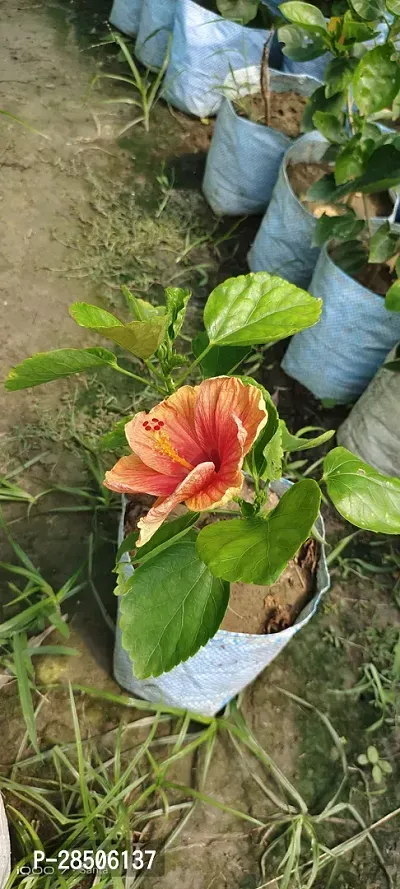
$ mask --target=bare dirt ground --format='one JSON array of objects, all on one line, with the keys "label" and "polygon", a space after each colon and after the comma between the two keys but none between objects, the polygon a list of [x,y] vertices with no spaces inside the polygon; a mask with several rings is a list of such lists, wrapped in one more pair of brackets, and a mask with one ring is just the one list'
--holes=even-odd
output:
[{"label": "bare dirt ground", "polygon": [[[218,225],[199,194],[203,159],[212,129],[158,105],[148,135],[137,127],[118,143],[115,135],[129,119],[129,110],[102,104],[102,100],[118,94],[112,85],[104,85],[83,102],[100,53],[89,49],[104,33],[107,4],[1,0],[0,107],[24,119],[43,136],[0,117],[0,314],[2,327],[1,376],[30,353],[61,347],[89,345],[94,341],[69,318],[68,305],[75,300],[98,302],[123,313],[120,284],[127,281],[137,292],[157,294],[171,280],[192,284],[198,304],[216,281],[245,269],[243,258],[253,222],[238,240],[214,244],[230,226]],[[400,743],[391,725],[385,725],[371,736],[365,730],[377,718],[369,695],[346,698],[335,695],[337,689],[349,688],[359,679],[361,663],[370,660],[390,672],[399,614],[390,592],[398,574],[367,573],[351,560],[340,564],[332,595],[306,630],[245,695],[244,710],[260,742],[305,796],[313,812],[319,812],[340,778],[331,739],[317,717],[284,698],[277,686],[292,690],[329,714],[345,743],[351,765],[372,740],[396,768]],[[83,452],[75,437],[86,439],[135,407],[137,393],[114,382],[100,375],[95,380],[59,383],[21,393],[0,392],[0,474],[22,467],[27,460],[38,458],[34,466],[18,475],[18,482],[33,494],[55,483],[78,486],[89,482]],[[256,889],[260,884],[260,835],[244,822],[211,807],[199,807],[191,822],[143,885],[158,889]],[[40,501],[27,518],[25,505],[6,505],[5,512],[13,535],[56,588],[87,556],[88,536],[93,530],[93,515],[83,512],[50,513],[50,508],[74,506],[74,499],[54,494]],[[73,645],[81,651],[81,658],[44,659],[37,666],[38,682],[72,682],[118,691],[111,677],[112,634],[104,623],[88,587],[72,619]],[[267,806],[265,798],[240,756],[223,741],[218,742],[211,766],[206,791],[226,804],[262,818]],[[346,857],[331,885],[335,889],[384,889],[386,878],[364,845],[354,858]],[[24,728],[14,682],[2,692],[0,707],[2,739],[1,770],[6,773],[20,746]],[[115,613],[111,576],[117,513],[98,520],[96,560],[98,585],[110,614]],[[43,746],[72,740],[72,727],[66,704],[66,692],[49,692],[40,714],[39,733]],[[103,733],[127,717],[122,709],[85,700],[78,705],[83,736]],[[352,795],[367,816],[371,798],[374,819],[394,808],[396,782],[393,775],[383,795],[367,798],[363,783]],[[288,388],[280,396],[297,428],[316,418],[316,410]],[[376,833],[395,884],[400,858],[394,826]],[[271,389],[282,382],[272,360],[265,373]],[[357,555],[369,560],[368,535],[361,535]],[[347,533],[337,521],[330,522],[333,541]],[[0,547],[2,560],[11,560],[10,547],[4,538]],[[276,889],[272,864],[267,884]],[[356,828],[338,824],[346,837]]]}]

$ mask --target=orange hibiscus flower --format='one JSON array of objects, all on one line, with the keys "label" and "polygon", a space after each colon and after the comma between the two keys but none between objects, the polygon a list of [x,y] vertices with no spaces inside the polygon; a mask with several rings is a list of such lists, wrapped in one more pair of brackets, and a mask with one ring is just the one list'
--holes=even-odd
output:
[{"label": "orange hibiscus flower", "polygon": [[256,386],[244,384],[235,377],[218,377],[203,381],[199,386],[184,386],[148,412],[139,412],[124,428],[132,454],[120,459],[111,471],[106,473],[105,486],[118,493],[145,493],[158,496],[157,500],[146,516],[139,521],[140,535],[137,546],[144,545],[178,504],[184,503],[189,510],[200,511],[222,506],[240,492],[243,482],[242,466],[244,459],[267,420],[267,409],[261,392]]}]

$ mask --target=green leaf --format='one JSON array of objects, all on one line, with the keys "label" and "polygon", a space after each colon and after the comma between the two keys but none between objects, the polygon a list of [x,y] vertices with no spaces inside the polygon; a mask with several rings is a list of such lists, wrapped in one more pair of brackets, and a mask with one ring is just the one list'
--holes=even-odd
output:
[{"label": "green leaf", "polygon": [[340,92],[336,93],[331,97],[327,98],[325,91],[325,87],[321,86],[316,89],[308,101],[302,119],[302,128],[306,131],[311,131],[315,128],[314,121],[315,112],[321,111],[326,113],[335,115],[337,117],[341,116],[346,103],[346,98],[344,94]]},{"label": "green leaf", "polygon": [[150,553],[166,548],[165,544],[170,544],[179,535],[188,530],[195,524],[199,517],[199,513],[189,512],[175,519],[165,522],[154,534],[149,542],[136,550],[136,544],[139,536],[139,534],[136,530],[127,535],[117,551],[116,561],[118,563],[124,553],[129,552],[136,551],[132,560],[135,563],[141,563]]},{"label": "green leaf", "polygon": [[393,769],[391,765],[388,761],[384,760],[380,760],[379,763],[382,772],[385,774],[389,775],[393,773]]},{"label": "green leaf", "polygon": [[13,644],[13,649],[14,665],[18,688],[18,694],[23,716],[24,716],[28,737],[35,751],[38,753],[39,749],[36,726],[36,721],[28,671],[28,666],[32,667],[26,652],[27,646],[27,640],[26,633],[22,632],[20,633],[15,633],[12,638]]},{"label": "green leaf", "polygon": [[357,757],[357,761],[360,765],[364,766],[368,764],[368,759],[366,755],[365,754],[361,754]]},{"label": "green leaf", "polygon": [[385,9],[385,0],[350,0],[352,8],[360,17],[368,22],[374,21],[384,17]]},{"label": "green leaf", "polygon": [[265,463],[265,467],[260,477],[266,481],[279,480],[282,476],[282,463],[284,453],[282,443],[282,432],[280,424],[273,436],[264,448],[263,454]]},{"label": "green leaf", "polygon": [[324,477],[329,495],[339,513],[348,521],[360,528],[380,533],[400,534],[400,479],[382,475],[343,447],[336,447],[324,459]]},{"label": "green leaf", "polygon": [[275,406],[269,393],[263,387],[263,393],[268,412],[268,419],[266,424],[254,445],[248,459],[252,474],[254,474],[259,478],[270,481],[280,479],[282,475],[282,464],[283,454],[281,438],[282,438],[279,422],[279,415],[276,406]]},{"label": "green leaf", "polygon": [[216,0],[216,5],[219,12],[226,19],[246,25],[256,17],[259,5],[259,0]]},{"label": "green leaf", "polygon": [[189,511],[187,513],[175,519],[165,523],[158,529],[148,543],[137,549],[133,560],[135,564],[142,564],[157,555],[171,545],[171,543],[185,535],[193,526],[197,521],[200,514]]},{"label": "green leaf", "polygon": [[365,168],[367,157],[365,147],[361,141],[361,137],[355,134],[340,151],[337,156],[335,164],[335,182],[337,186],[359,177],[363,174]]},{"label": "green leaf", "polygon": [[357,60],[338,57],[333,59],[327,66],[325,73],[325,94],[326,98],[330,98],[337,94],[346,91],[352,79],[354,71],[357,65]]},{"label": "green leaf", "polygon": [[375,764],[378,763],[379,759],[379,755],[378,751],[376,747],[372,745],[370,745],[367,749],[367,756],[368,760],[371,764]]},{"label": "green leaf", "polygon": [[357,240],[349,240],[335,246],[330,253],[331,259],[345,272],[350,275],[354,275],[362,269],[368,258],[367,250],[361,242]]},{"label": "green leaf", "polygon": [[355,180],[353,184],[355,188],[351,186],[347,190],[361,191],[364,193],[372,193],[393,188],[400,182],[400,150],[393,145],[388,144],[379,147],[370,155],[365,172],[360,178]]},{"label": "green leaf", "polygon": [[166,312],[166,307],[162,305],[154,305],[132,294],[126,285],[122,285],[121,289],[125,297],[128,308],[130,310],[134,320],[143,321],[152,319],[158,316],[164,316]]},{"label": "green leaf", "polygon": [[313,122],[316,127],[328,141],[338,144],[343,144],[348,141],[348,137],[343,125],[343,114],[340,118],[332,113],[321,111],[316,111],[313,116]]},{"label": "green leaf", "polygon": [[396,249],[399,242],[399,236],[392,232],[389,221],[385,221],[374,233],[370,240],[370,248],[368,260],[371,263],[384,263],[396,253]]},{"label": "green leaf", "polygon": [[132,531],[126,536],[121,544],[118,549],[116,557],[116,563],[119,563],[122,557],[125,553],[129,553],[136,549],[136,544],[139,537],[139,531]]},{"label": "green leaf", "polygon": [[159,675],[170,670],[179,663],[194,655],[218,630],[228,605],[229,587],[214,577],[196,554],[195,534],[173,545],[144,565],[135,570],[127,585],[127,591],[121,600],[121,612],[122,642],[132,661],[135,676],[140,679]]},{"label": "green leaf", "polygon": [[188,302],[191,296],[191,291],[188,289],[173,287],[168,287],[165,291],[167,315],[169,320],[168,329],[168,334],[171,341],[174,341],[180,332],[184,321]]},{"label": "green leaf", "polygon": [[[210,350],[204,357],[200,363],[204,378],[215,377],[232,373],[235,368],[243,361],[246,356],[250,354],[250,347],[220,346],[214,346]],[[205,331],[198,334],[192,341],[192,349],[195,359],[204,352],[209,342],[207,333]]]},{"label": "green leaf", "polygon": [[383,778],[381,769],[379,765],[375,764],[372,769],[372,776],[374,783],[378,785],[382,782],[382,778]]},{"label": "green leaf", "polygon": [[132,415],[121,418],[111,429],[111,430],[100,437],[97,444],[98,450],[103,451],[124,450],[128,448],[125,432],[125,425],[132,419]]},{"label": "green leaf", "polygon": [[111,352],[102,348],[91,348],[82,350],[74,349],[63,349],[37,354],[25,360],[10,371],[4,383],[5,388],[10,391],[28,388],[79,373],[108,365],[116,366],[116,356]]},{"label": "green leaf", "polygon": [[321,493],[317,482],[311,479],[304,479],[291,487],[282,497],[278,505],[264,517],[256,516],[252,518],[237,519],[216,523],[203,528],[197,538],[197,550],[201,559],[206,563],[214,575],[228,580],[249,583],[271,585],[280,575],[290,559],[294,557],[302,544],[308,537],[319,512]]},{"label": "green leaf", "polygon": [[222,345],[254,345],[277,341],[315,324],[318,320],[321,312],[322,300],[316,299],[294,285],[267,272],[258,272],[229,279],[215,288],[208,298],[204,312],[204,323],[211,343]]},{"label": "green leaf", "polygon": [[342,35],[344,43],[344,45],[358,43],[372,39],[375,35],[375,29],[374,24],[370,24],[354,19],[350,9],[344,15]]},{"label": "green leaf", "polygon": [[289,2],[281,3],[279,7],[280,11],[291,23],[303,26],[307,25],[317,27],[323,31],[327,31],[327,24],[323,13],[314,5],[296,0],[289,0]]},{"label": "green leaf", "polygon": [[346,240],[356,238],[365,227],[365,221],[360,219],[353,213],[348,212],[341,216],[329,216],[325,213],[318,219],[313,238],[313,244],[316,246],[322,246],[328,240],[333,239]]},{"label": "green leaf", "polygon": [[[364,167],[363,174],[352,180],[339,185],[330,195],[330,200],[334,202],[339,200],[351,192],[374,193],[378,191],[385,191],[398,185],[400,181],[400,150],[396,148],[394,144],[385,144],[378,147],[370,154]],[[309,190],[308,195],[311,195],[313,189],[318,182]],[[336,176],[339,170],[336,169]]]},{"label": "green leaf", "polygon": [[400,66],[398,61],[392,60],[393,48],[390,44],[383,44],[367,52],[360,60],[353,77],[353,86],[354,100],[362,115],[370,115],[391,106],[400,87]]},{"label": "green leaf", "polygon": [[331,439],[335,434],[335,430],[329,430],[322,432],[322,434],[314,438],[304,438],[305,434],[311,431],[317,431],[318,427],[307,427],[299,432],[297,435],[292,435],[288,430],[285,421],[281,420],[280,422],[282,431],[282,445],[285,452],[289,453],[301,450],[308,450],[312,448],[320,446]]},{"label": "green leaf", "polygon": [[[396,312],[400,312],[400,280],[396,280],[389,289],[386,294],[385,301],[385,306],[388,311]],[[389,362],[384,366],[388,367],[391,362]],[[399,360],[397,360],[397,365],[399,365]]]},{"label": "green leaf", "polygon": [[318,57],[327,51],[325,44],[317,34],[311,35],[303,30],[300,26],[294,25],[286,25],[279,28],[278,33],[279,42],[283,43],[282,51],[287,57],[295,61],[307,61]]},{"label": "green leaf", "polygon": [[400,16],[400,0],[386,0],[386,5],[388,9],[392,14],[396,16]]},{"label": "green leaf", "polygon": [[314,183],[308,190],[305,198],[310,201],[322,202],[331,201],[337,190],[335,184],[333,174],[327,174]]},{"label": "green leaf", "polygon": [[118,344],[137,357],[148,358],[153,354],[162,340],[165,328],[165,319],[157,316],[147,321],[134,321],[124,324],[112,314],[96,306],[85,303],[76,302],[69,307],[70,314],[79,326],[92,330]]}]

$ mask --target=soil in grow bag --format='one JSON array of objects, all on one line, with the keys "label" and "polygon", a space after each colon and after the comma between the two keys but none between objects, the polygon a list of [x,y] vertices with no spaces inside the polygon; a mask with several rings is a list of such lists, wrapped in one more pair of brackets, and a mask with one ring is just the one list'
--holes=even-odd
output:
[{"label": "soil in grow bag", "polygon": [[[324,204],[307,201],[306,196],[308,189],[325,175],[333,172],[333,166],[323,162],[316,163],[301,162],[293,164],[288,163],[287,174],[292,189],[296,196],[302,203],[305,208],[317,218],[325,213],[330,216],[339,215],[340,211],[337,205],[328,203]],[[351,207],[360,218],[365,218],[366,211],[369,218],[380,217],[386,218],[390,216],[393,210],[393,203],[388,192],[379,192],[375,194],[363,196],[359,193],[355,193],[346,203],[346,207]]]},{"label": "soil in grow bag", "polygon": [[[345,266],[344,271],[366,288],[376,294],[385,298],[387,292],[391,286],[398,279],[395,271],[391,269],[388,263],[370,263],[366,262],[360,270],[356,272],[349,271]],[[331,258],[335,264],[341,267],[341,244],[330,248],[328,252]]]},{"label": "soil in grow bag", "polygon": [[276,130],[293,139],[300,136],[303,113],[309,98],[292,91],[278,93],[271,91],[268,96],[267,105],[265,99],[261,93],[247,95],[233,102],[236,113],[258,124],[264,124]]},{"label": "soil in grow bag", "polygon": [[[316,579],[319,556],[319,547],[315,539],[309,539],[302,546],[275,583],[270,586],[247,584],[241,582],[231,583],[229,605],[220,629],[231,632],[261,635],[278,633],[292,626],[303,609],[314,596],[316,591]],[[132,532],[136,532],[138,519],[146,513],[156,500],[146,494],[129,496],[125,514],[125,536]],[[199,520],[196,527],[200,528],[217,521],[228,520],[228,516],[212,516],[208,514]],[[279,498],[276,494],[270,492],[265,509],[269,510],[277,505]],[[174,517],[185,512],[184,507],[178,507],[170,517]],[[236,502],[228,503],[227,508],[239,511]],[[252,498],[246,490],[246,499]]]}]

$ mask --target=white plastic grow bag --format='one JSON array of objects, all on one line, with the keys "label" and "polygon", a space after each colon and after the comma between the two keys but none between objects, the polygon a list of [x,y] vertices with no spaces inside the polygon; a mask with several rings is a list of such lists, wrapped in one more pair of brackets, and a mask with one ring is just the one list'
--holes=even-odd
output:
[{"label": "white plastic grow bag", "polygon": [[[206,198],[215,213],[227,215],[258,214],[264,211],[270,199],[284,153],[293,142],[291,138],[275,129],[247,119],[237,113],[232,103],[236,99],[249,94],[258,93],[260,89],[260,67],[254,66],[229,74],[224,85],[224,97],[217,119],[207,159],[203,187]],[[270,70],[270,89],[277,93],[283,93],[292,90],[303,96],[309,97],[319,86],[318,81],[306,76],[295,76]]]},{"label": "white plastic grow bag", "polygon": [[[321,547],[317,576],[317,592],[312,600],[301,613],[293,626],[279,633],[267,635],[256,635],[219,630],[213,638],[191,658],[161,676],[138,681],[133,674],[132,663],[122,644],[118,615],[114,656],[114,677],[122,687],[147,700],[187,709],[199,714],[209,716],[215,715],[228,701],[246,687],[283,649],[300,629],[306,625],[315,612],[321,597],[329,589],[329,578],[324,547]],[[272,490],[280,496],[289,488],[290,482],[283,480],[271,485]],[[123,498],[122,513],[119,532],[119,544],[124,539],[125,498]],[[127,553],[121,561],[125,562],[125,574],[128,579],[134,572]],[[324,536],[324,521],[319,516],[316,525],[320,535]]]},{"label": "white plastic grow bag", "polygon": [[[384,474],[400,477],[400,373],[381,368],[353,408],[348,417],[340,427],[337,434],[338,443]],[[394,358],[394,350],[387,358]]]},{"label": "white plastic grow bag", "polygon": [[[310,294],[323,299],[321,319],[315,326],[299,333],[292,338],[282,363],[283,369],[310,390],[317,398],[333,400],[338,403],[347,403],[355,400],[366,388],[390,350],[400,338],[400,313],[390,312],[385,308],[384,298],[374,293],[352,278],[331,260],[326,245],[321,252],[309,289]],[[400,232],[400,226],[392,226]]]},{"label": "white plastic grow bag", "polygon": [[137,33],[139,28],[141,12],[143,0],[114,0],[109,19],[110,23],[127,35],[131,36]]},{"label": "white plastic grow bag", "polygon": [[4,889],[11,869],[11,855],[10,840],[7,819],[1,794],[0,795],[0,889]]},{"label": "white plastic grow bag", "polygon": [[[260,63],[264,44],[270,32],[266,30],[248,27],[226,20],[219,15],[204,8],[192,0],[179,0],[176,11],[169,63],[167,70],[163,96],[172,105],[186,113],[192,114],[201,118],[216,114],[223,98],[223,85],[229,72]],[[272,54],[270,61],[273,66]]]},{"label": "white plastic grow bag", "polygon": [[176,9],[179,0],[142,0],[142,8],[138,33],[135,48],[135,53],[139,60],[149,68],[160,69],[166,58],[173,28]]},{"label": "white plastic grow bag", "polygon": [[[312,245],[313,236],[318,220],[302,203],[292,189],[288,175],[288,166],[292,163],[320,163],[329,143],[317,130],[304,135],[291,146],[284,156],[270,202],[248,255],[248,264],[252,272],[265,271],[279,275],[300,287],[307,289],[312,277],[321,249]],[[397,209],[398,197],[396,191],[390,191],[394,207],[388,219],[394,221]],[[373,220],[382,223],[385,219]]]}]

